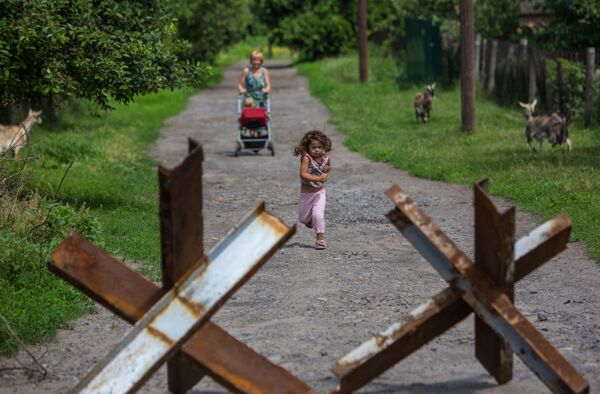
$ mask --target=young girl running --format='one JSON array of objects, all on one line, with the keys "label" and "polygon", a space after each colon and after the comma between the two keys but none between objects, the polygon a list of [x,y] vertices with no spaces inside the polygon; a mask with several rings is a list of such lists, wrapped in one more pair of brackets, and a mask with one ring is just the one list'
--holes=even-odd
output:
[{"label": "young girl running", "polygon": [[301,156],[300,172],[301,190],[299,199],[298,216],[300,222],[304,224],[309,228],[315,228],[316,234],[316,243],[315,248],[319,250],[326,248],[324,237],[325,224],[324,215],[326,200],[326,193],[324,185],[328,178],[328,173],[331,168],[331,162],[328,152],[330,152],[332,147],[331,140],[322,131],[314,130],[306,133],[298,145],[294,148],[294,156]]}]

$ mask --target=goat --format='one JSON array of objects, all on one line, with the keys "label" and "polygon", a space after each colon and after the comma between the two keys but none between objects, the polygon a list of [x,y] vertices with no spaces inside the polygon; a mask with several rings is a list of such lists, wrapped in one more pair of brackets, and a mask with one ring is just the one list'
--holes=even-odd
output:
[{"label": "goat", "polygon": [[435,87],[436,83],[427,85],[425,92],[418,92],[415,96],[413,104],[416,116],[417,122],[422,118],[424,123],[428,122],[430,117],[430,113],[432,109],[432,100],[435,94]]},{"label": "goat", "polygon": [[541,152],[544,137],[554,146],[566,143],[569,152],[572,150],[572,144],[569,136],[568,123],[568,119],[558,112],[546,113],[533,112],[537,102],[536,98],[532,103],[525,103],[519,102],[520,106],[525,109],[524,115],[527,120],[525,134],[528,144],[533,151],[538,151],[532,144],[534,138],[539,142],[539,149]]},{"label": "goat", "polygon": [[0,154],[3,154],[11,150],[13,151],[13,157],[17,160],[20,151],[24,146],[27,141],[29,132],[34,123],[39,123],[38,124],[42,123],[41,115],[43,111],[33,111],[30,108],[26,119],[18,125],[0,125]]}]

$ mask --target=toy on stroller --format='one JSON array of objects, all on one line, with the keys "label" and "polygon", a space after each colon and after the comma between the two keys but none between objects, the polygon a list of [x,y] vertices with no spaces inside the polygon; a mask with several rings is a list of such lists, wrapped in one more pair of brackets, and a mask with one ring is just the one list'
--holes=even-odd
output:
[{"label": "toy on stroller", "polygon": [[239,124],[238,129],[238,135],[234,154],[236,158],[241,151],[249,150],[257,153],[262,149],[266,148],[270,150],[273,157],[275,153],[271,135],[270,108],[270,99],[268,95],[265,96],[265,107],[243,107],[243,102],[246,97],[244,94],[239,94],[237,100],[237,107]]}]

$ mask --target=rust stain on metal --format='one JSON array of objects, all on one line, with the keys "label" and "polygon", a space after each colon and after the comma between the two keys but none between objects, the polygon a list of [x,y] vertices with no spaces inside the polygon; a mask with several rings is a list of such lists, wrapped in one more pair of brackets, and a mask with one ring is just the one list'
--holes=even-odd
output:
[{"label": "rust stain on metal", "polygon": [[274,230],[276,234],[280,236],[287,233],[291,228],[287,225],[280,219],[273,215],[269,214],[263,211],[258,217],[259,222],[268,227]]},{"label": "rust stain on metal", "polygon": [[145,328],[145,329],[150,335],[158,339],[165,344],[170,347],[174,345],[176,343],[175,342],[161,331],[156,329],[150,325]]},{"label": "rust stain on metal", "polygon": [[179,296],[176,296],[176,299],[180,301],[182,305],[186,308],[193,317],[197,319],[201,317],[205,312],[206,310],[204,306],[200,303],[195,302],[192,300],[188,298]]}]

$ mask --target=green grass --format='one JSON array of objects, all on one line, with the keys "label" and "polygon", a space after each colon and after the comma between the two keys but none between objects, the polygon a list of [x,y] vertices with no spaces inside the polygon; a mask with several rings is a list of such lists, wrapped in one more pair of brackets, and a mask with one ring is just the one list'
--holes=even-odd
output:
[{"label": "green grass", "polygon": [[534,153],[527,146],[524,135],[525,121],[518,107],[510,108],[500,107],[479,95],[477,102],[477,130],[467,134],[460,132],[460,89],[437,91],[433,105],[432,118],[429,124],[417,124],[412,106],[414,94],[424,88],[399,89],[395,81],[398,73],[395,64],[389,59],[372,57],[370,61],[370,82],[362,86],[357,80],[358,67],[355,57],[345,57],[298,65],[299,71],[309,78],[311,93],[322,100],[331,111],[331,121],[348,136],[344,143],[350,148],[373,160],[388,162],[419,177],[470,185],[486,175],[490,178],[490,190],[492,194],[505,197],[517,203],[520,209],[540,214],[545,220],[560,212],[566,212],[573,220],[572,239],[584,242],[591,256],[600,259],[600,128],[586,130],[573,124],[570,128],[574,149],[569,156],[565,145],[552,149],[546,142],[542,152]]},{"label": "green grass", "polygon": [[[140,97],[129,105],[115,105],[115,111],[102,112],[81,108],[64,110],[59,125],[51,130],[33,129],[29,146],[24,151],[37,158],[27,164],[32,175],[26,186],[26,191],[9,220],[5,220],[11,202],[6,197],[3,205],[3,226],[0,241],[0,313],[6,317],[15,331],[27,342],[51,339],[64,322],[93,310],[92,304],[79,292],[50,273],[46,266],[52,252],[72,227],[120,259],[130,261],[143,261],[140,270],[153,279],[158,279],[160,270],[160,241],[158,221],[158,195],[155,162],[148,156],[148,147],[157,138],[159,129],[165,119],[178,113],[186,106],[188,98],[195,90],[185,89]],[[17,344],[0,323],[0,353],[9,354],[17,349]],[[71,162],[71,166],[59,190],[59,185]]]},{"label": "green grass", "polygon": [[[138,270],[153,280],[160,280],[160,240],[158,216],[158,189],[156,164],[149,156],[148,149],[158,136],[164,120],[182,111],[195,89],[183,89],[144,96],[127,105],[115,104],[114,111],[102,111],[88,104],[77,102],[62,109],[58,124],[50,128],[34,126],[29,144],[21,153],[35,159],[27,161],[24,188],[20,189],[14,177],[8,177],[18,167],[17,163],[0,159],[0,267],[0,314],[7,318],[11,327],[28,343],[51,339],[65,322],[94,310],[93,304],[78,291],[49,272],[46,265],[52,252],[67,235],[69,229],[74,229],[121,260],[140,262]],[[220,82],[223,68],[247,57],[254,49],[266,46],[266,38],[248,38],[220,55],[209,85]],[[9,355],[18,350],[18,341],[10,335],[0,318],[0,354]],[[6,179],[12,179],[11,193],[3,193]],[[286,53],[278,48],[275,53]]]},{"label": "green grass", "polygon": [[[148,147],[158,136],[159,129],[165,119],[176,114],[185,108],[189,96],[195,92],[191,89],[176,90],[140,97],[132,104],[115,106],[115,110],[97,114],[93,111],[71,111],[63,114],[59,130],[33,134],[31,149],[42,156],[42,166],[33,182],[33,187],[42,195],[52,195],[55,199],[77,206],[85,205],[100,222],[103,230],[102,242],[111,253],[125,260],[145,261],[142,271],[156,279],[159,269],[160,247],[158,225],[158,200],[157,177],[155,164],[148,154]],[[71,160],[75,161],[57,194],[56,189]]]}]

